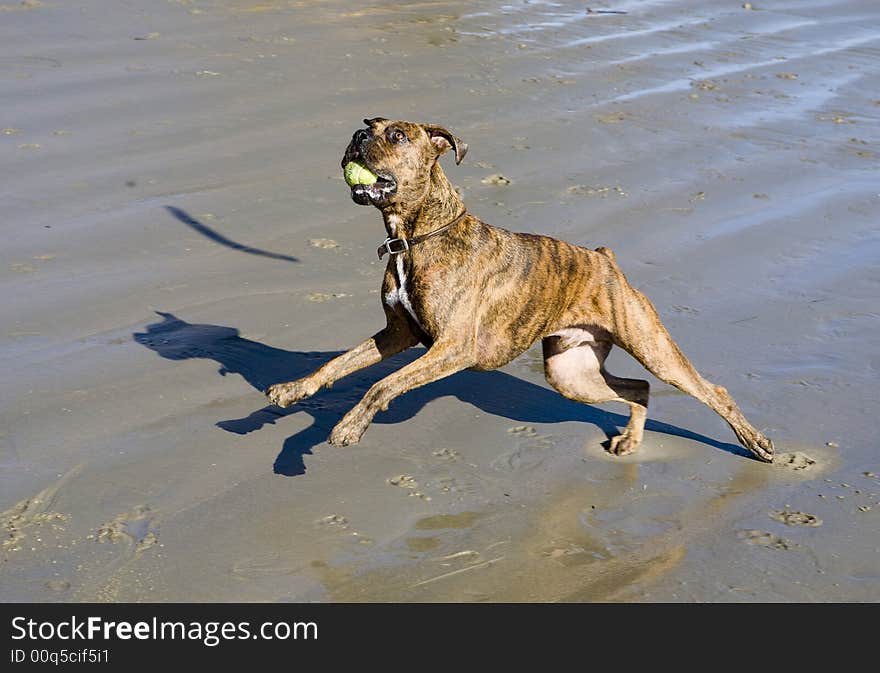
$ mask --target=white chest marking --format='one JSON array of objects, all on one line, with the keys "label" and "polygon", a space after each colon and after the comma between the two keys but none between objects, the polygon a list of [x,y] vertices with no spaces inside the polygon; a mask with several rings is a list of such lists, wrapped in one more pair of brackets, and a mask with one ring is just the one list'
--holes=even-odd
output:
[{"label": "white chest marking", "polygon": [[424,330],[412,306],[407,289],[407,278],[404,266],[403,253],[396,255],[396,272],[398,283],[398,287],[386,294],[384,298],[385,302],[388,306],[393,306],[400,303],[418,325]]},{"label": "white chest marking", "polygon": [[[415,313],[410,300],[407,289],[407,279],[404,262],[403,254],[395,255],[396,273],[398,283],[398,287],[384,295],[385,304],[391,307],[399,303],[409,314],[420,328],[424,329]],[[397,225],[399,222],[392,218],[389,221],[392,236],[396,236],[397,232]]]}]

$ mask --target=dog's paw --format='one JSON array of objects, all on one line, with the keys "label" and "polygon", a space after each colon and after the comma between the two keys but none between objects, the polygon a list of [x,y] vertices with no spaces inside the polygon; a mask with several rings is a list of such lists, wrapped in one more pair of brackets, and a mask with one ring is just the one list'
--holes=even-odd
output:
[{"label": "dog's paw", "polygon": [[625,430],[624,432],[610,439],[609,452],[614,455],[621,456],[631,454],[637,451],[641,443],[641,439],[636,439],[631,436],[629,432]]},{"label": "dog's paw", "polygon": [[749,450],[758,459],[764,462],[772,463],[774,454],[774,446],[772,441],[754,428],[748,427],[743,427],[739,428],[732,426],[736,435],[742,446]]},{"label": "dog's paw", "polygon": [[342,447],[358,443],[366,429],[367,425],[349,420],[347,416],[334,427],[327,442],[333,446]]},{"label": "dog's paw", "polygon": [[280,407],[285,408],[293,404],[314,394],[315,390],[304,380],[299,380],[292,382],[275,384],[269,387],[265,392],[270,402]]},{"label": "dog's paw", "polygon": [[756,439],[744,445],[763,462],[772,463],[774,458],[774,453],[775,449],[772,440],[759,433]]}]

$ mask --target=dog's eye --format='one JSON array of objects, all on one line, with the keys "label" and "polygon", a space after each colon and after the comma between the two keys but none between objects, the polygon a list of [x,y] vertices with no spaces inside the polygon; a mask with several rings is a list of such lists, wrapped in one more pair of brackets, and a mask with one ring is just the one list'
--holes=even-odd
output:
[{"label": "dog's eye", "polygon": [[408,139],[406,135],[402,130],[398,129],[390,129],[388,133],[389,140],[393,143],[397,144],[402,143],[407,141]]}]

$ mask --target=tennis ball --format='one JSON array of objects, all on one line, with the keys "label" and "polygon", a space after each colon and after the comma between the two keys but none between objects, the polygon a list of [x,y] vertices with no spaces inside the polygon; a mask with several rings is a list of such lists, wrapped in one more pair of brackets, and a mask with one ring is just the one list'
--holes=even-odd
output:
[{"label": "tennis ball", "polygon": [[350,161],[344,168],[344,179],[349,186],[362,185],[371,185],[377,182],[378,177],[368,169],[358,162]]}]

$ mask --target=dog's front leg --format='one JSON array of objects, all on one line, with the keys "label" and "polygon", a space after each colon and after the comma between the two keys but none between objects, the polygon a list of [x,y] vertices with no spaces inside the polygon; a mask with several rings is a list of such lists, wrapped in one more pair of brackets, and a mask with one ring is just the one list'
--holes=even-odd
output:
[{"label": "dog's front leg", "polygon": [[328,440],[331,445],[344,446],[357,443],[377,412],[386,409],[391,400],[410,390],[445,377],[474,365],[473,350],[465,348],[460,344],[448,344],[438,341],[422,357],[376,383],[368,391],[359,403],[334,427]]},{"label": "dog's front leg", "polygon": [[287,407],[314,394],[323,386],[330,386],[336,381],[354,372],[377,363],[416,344],[418,340],[406,323],[389,315],[388,325],[384,329],[354,348],[328,362],[310,375],[296,381],[276,384],[269,387],[265,392],[271,402],[281,407]]}]

